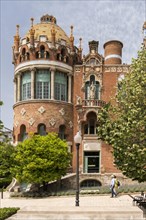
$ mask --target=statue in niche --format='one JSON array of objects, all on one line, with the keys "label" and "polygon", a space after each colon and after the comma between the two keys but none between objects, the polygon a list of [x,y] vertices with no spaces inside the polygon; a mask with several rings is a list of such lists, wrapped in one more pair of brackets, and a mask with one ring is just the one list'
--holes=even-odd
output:
[{"label": "statue in niche", "polygon": [[82,104],[82,102],[81,97],[79,96],[77,96],[77,103],[75,104],[80,105]]},{"label": "statue in niche", "polygon": [[96,88],[93,82],[93,80],[90,86],[90,99],[94,99],[95,97]]}]

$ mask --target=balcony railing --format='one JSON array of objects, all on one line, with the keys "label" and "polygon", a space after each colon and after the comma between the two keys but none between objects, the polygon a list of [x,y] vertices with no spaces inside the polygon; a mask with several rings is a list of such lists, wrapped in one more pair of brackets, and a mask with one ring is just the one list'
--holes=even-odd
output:
[{"label": "balcony railing", "polygon": [[95,100],[93,99],[88,100],[86,99],[87,100],[82,100],[82,106],[85,107],[102,107],[106,104],[105,101],[100,100],[96,99]]}]

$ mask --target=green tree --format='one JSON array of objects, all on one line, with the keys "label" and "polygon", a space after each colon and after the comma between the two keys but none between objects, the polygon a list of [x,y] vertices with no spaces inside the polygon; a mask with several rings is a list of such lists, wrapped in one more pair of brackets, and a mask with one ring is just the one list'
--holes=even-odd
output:
[{"label": "green tree", "polygon": [[14,156],[15,158],[15,167],[12,168],[12,171],[17,180],[21,182],[33,183],[46,185],[49,181],[57,180],[59,179],[66,174],[68,168],[70,164],[71,156],[71,155],[68,151],[68,147],[66,142],[58,138],[57,134],[53,133],[49,133],[48,135],[44,136],[37,135],[33,135],[29,138],[16,146],[16,151]]},{"label": "green tree", "polygon": [[98,116],[99,125],[97,129],[99,137],[103,140],[109,144],[113,146],[113,151],[114,161],[117,166],[127,177],[131,178],[140,182],[146,181],[146,49],[142,48],[138,53],[137,59],[133,59],[132,62],[129,73],[125,77],[125,79],[120,82],[118,93],[116,97],[115,104],[108,103],[101,111]]},{"label": "green tree", "polygon": [[[3,124],[1,120],[0,121],[0,137],[2,134],[2,132],[1,132],[3,128]],[[4,104],[2,103],[4,102],[0,101],[0,107]]]},{"label": "green tree", "polygon": [[[12,180],[12,176],[10,170],[11,167],[13,163],[13,159],[12,155],[14,151],[14,149],[12,145],[8,143],[6,137],[5,139],[2,138],[1,142],[0,140],[0,188],[6,187],[11,181]],[[3,127],[4,127],[2,122],[0,119],[0,137],[3,137],[4,133],[3,132]],[[0,101],[0,107],[4,104],[2,103],[4,102]]]},{"label": "green tree", "polygon": [[0,142],[0,188],[7,187],[5,186],[9,185],[12,179],[12,176],[11,171],[10,171],[14,161],[13,159],[14,147],[10,144],[6,142]]}]

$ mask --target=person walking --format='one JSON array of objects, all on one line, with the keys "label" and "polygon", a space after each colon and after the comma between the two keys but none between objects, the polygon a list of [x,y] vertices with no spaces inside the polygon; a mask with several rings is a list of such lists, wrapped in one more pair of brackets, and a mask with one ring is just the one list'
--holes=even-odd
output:
[{"label": "person walking", "polygon": [[117,196],[115,183],[116,181],[116,177],[117,176],[113,175],[112,174],[111,179],[112,177],[110,186],[111,192],[111,198],[116,197]]}]

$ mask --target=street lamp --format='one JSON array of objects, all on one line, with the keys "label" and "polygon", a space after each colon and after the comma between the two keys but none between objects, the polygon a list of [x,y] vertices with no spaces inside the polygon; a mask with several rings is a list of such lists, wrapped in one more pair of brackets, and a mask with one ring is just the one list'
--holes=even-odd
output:
[{"label": "street lamp", "polygon": [[76,145],[76,197],[75,206],[79,206],[79,147],[81,143],[81,137],[80,132],[76,132],[78,133],[74,136],[74,141]]}]

